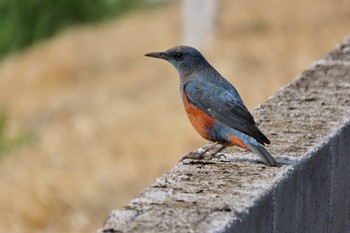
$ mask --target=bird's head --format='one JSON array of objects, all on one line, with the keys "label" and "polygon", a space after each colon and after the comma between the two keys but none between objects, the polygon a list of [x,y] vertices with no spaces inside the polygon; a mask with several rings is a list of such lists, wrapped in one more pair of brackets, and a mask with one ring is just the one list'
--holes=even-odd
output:
[{"label": "bird's head", "polygon": [[190,74],[198,69],[202,67],[204,67],[209,64],[208,63],[199,51],[198,51],[194,48],[187,46],[178,46],[167,50],[163,52],[154,52],[145,54],[145,56],[153,57],[156,58],[160,58],[168,61],[169,62],[176,68],[180,75],[180,77],[183,77]]}]

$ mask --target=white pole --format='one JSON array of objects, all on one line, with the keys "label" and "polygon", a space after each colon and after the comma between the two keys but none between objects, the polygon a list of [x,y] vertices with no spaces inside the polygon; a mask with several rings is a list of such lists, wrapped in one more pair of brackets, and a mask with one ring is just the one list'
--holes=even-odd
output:
[{"label": "white pole", "polygon": [[182,42],[186,45],[193,46],[199,48],[208,46],[214,37],[214,29],[215,19],[217,8],[217,0],[182,0],[182,28],[183,32],[182,37]]}]

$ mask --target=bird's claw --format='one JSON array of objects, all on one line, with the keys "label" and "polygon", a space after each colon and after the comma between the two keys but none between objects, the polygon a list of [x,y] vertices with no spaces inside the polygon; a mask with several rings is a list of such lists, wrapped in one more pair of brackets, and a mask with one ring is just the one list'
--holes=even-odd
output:
[{"label": "bird's claw", "polygon": [[206,154],[208,155],[204,156],[204,159],[209,160],[218,159],[216,160],[221,160],[223,157],[223,159],[227,159],[226,155],[225,155],[221,153],[215,153],[217,154],[209,153],[211,154]]},{"label": "bird's claw", "polygon": [[186,160],[186,159],[201,160],[204,158],[204,154],[203,152],[201,153],[195,152],[191,152],[189,153],[183,157],[180,161]]},{"label": "bird's claw", "polygon": [[207,153],[207,151],[205,151],[200,153],[196,152],[191,152],[183,157],[180,161],[182,161],[186,159],[199,160],[211,160],[215,159],[220,160],[223,158],[223,159],[227,159],[227,158],[224,154],[220,153]]}]

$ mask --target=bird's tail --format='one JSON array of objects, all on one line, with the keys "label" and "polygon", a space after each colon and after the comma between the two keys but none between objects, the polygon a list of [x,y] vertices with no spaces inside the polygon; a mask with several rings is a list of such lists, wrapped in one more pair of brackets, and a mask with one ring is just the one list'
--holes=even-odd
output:
[{"label": "bird's tail", "polygon": [[271,155],[264,147],[259,145],[247,144],[250,149],[264,161],[264,163],[265,163],[270,166],[277,166],[278,164],[277,162]]}]

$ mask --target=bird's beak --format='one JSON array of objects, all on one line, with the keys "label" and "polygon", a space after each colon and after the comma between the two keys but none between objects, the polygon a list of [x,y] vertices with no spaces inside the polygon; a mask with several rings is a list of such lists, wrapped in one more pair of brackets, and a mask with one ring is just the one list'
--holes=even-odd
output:
[{"label": "bird's beak", "polygon": [[163,59],[167,60],[168,57],[166,53],[164,52],[152,52],[150,53],[146,53],[145,56],[157,58]]}]

